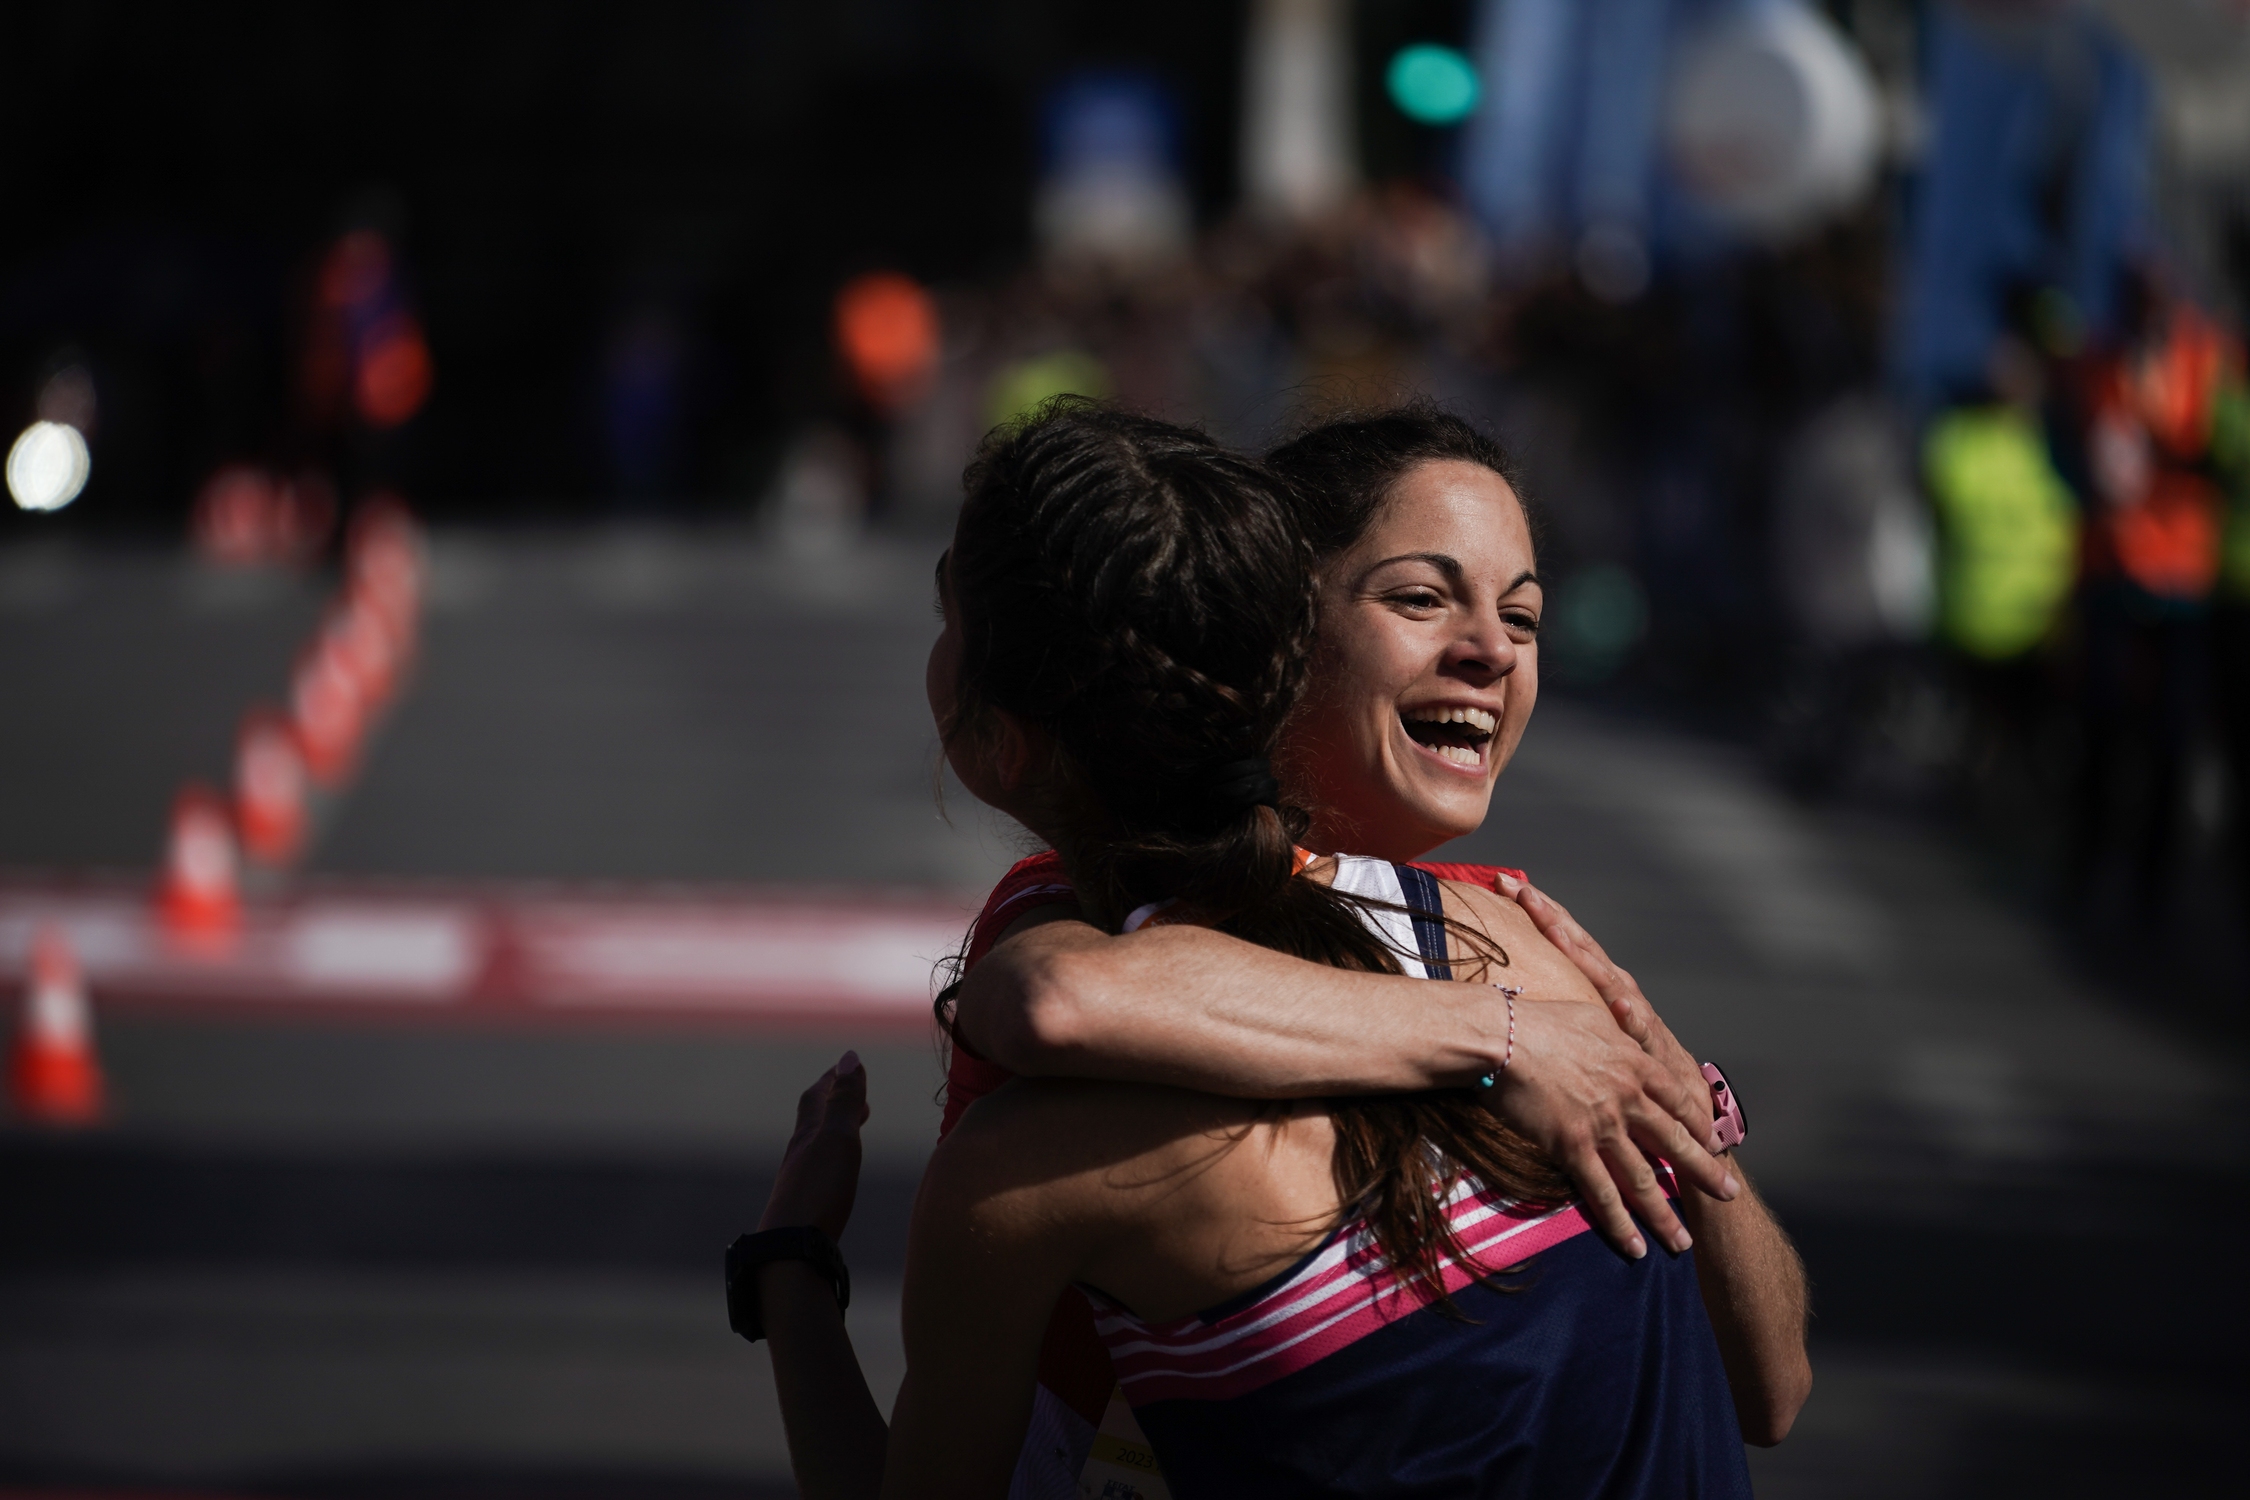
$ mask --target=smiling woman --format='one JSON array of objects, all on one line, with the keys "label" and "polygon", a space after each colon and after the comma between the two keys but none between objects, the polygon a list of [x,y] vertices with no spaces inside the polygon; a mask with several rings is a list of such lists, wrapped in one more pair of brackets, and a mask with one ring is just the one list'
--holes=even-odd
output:
[{"label": "smiling woman", "polygon": [[[1299,842],[1345,866],[1400,870],[1381,898],[1407,903],[1478,900],[1509,978],[1507,1006],[1449,1008],[1442,998],[1383,992],[1400,980],[1299,962],[1206,929],[1149,926],[1117,935],[1054,852],[1022,861],[990,897],[939,1012],[956,1041],[947,1086],[946,1128],[1015,1073],[1173,1084],[1236,1096],[1297,1100],[1397,1093],[1480,1080],[1496,1113],[1550,1151],[1580,1190],[1593,1222],[1629,1258],[1647,1253],[1643,1225],[1674,1252],[1692,1239],[1648,1161],[1666,1159],[1713,1202],[1734,1198],[1738,1186],[1705,1148],[1711,1094],[1695,1064],[1587,940],[1557,939],[1557,909],[1511,870],[1411,862],[1483,821],[1495,778],[1513,756],[1535,702],[1542,605],[1529,517],[1500,449],[1455,416],[1423,404],[1334,421],[1305,433],[1268,460],[1288,481],[1311,554],[1317,627],[1307,693],[1274,752],[1283,799],[1314,814]],[[1099,1421],[1108,1433],[1118,1376],[1085,1308],[1058,1308],[1040,1364],[1050,1424],[1026,1450],[1028,1493],[1077,1495],[1091,1472],[1074,1466]],[[1762,1424],[1769,1387],[1797,1400],[1786,1378],[1802,1367],[1788,1307],[1771,1320],[1777,1353],[1741,1386]],[[1568,999],[1587,978],[1619,995],[1612,1017]],[[1461,1065],[1481,1056],[1516,1059],[1511,1067]],[[1065,1472],[1047,1473],[1046,1453],[1063,1454]],[[1771,1228],[1754,1204],[1737,1217]]]},{"label": "smiling woman", "polygon": [[[1736,1388],[1704,1292],[1667,1194],[1708,1193],[1710,1225],[1742,1188],[1720,1164],[1704,1075],[1638,1006],[1609,1008],[1594,976],[1546,936],[1490,870],[1469,881],[1407,861],[1477,822],[1533,704],[1539,595],[1523,507],[1479,439],[1452,418],[1416,411],[1320,430],[1284,451],[1326,481],[1317,498],[1198,434],[1101,408],[1061,405],[986,440],[940,580],[944,625],[927,681],[946,756],[965,786],[1049,843],[995,892],[964,958],[971,979],[1010,948],[1058,959],[1162,943],[1152,987],[1097,984],[1078,1036],[1053,1035],[1054,1077],[1006,1079],[963,1012],[948,1090],[948,1127],[917,1201],[903,1303],[909,1373],[887,1430],[852,1365],[833,1254],[853,1193],[865,1074],[848,1058],[810,1090],[759,1234],[740,1241],[729,1293],[744,1332],[769,1337],[799,1482],[808,1495],[1148,1493],[1153,1462],[1175,1496],[1527,1493],[1619,1500],[1748,1493],[1736,1431],[1757,1375]],[[1587,1120],[1554,1131],[1555,1114],[1663,1093],[1702,1102],[1620,1131],[1614,1185]],[[1590,1034],[1652,1070],[1566,1080],[1574,1038]],[[1783,1295],[1765,1318],[1785,1383],[1802,1364],[1800,1305]],[[1603,1188],[1631,1196],[1670,1252],[1654,1255],[1630,1216],[1597,1237]],[[1337,1073],[1388,1049],[1406,1053],[1405,1085]],[[1324,778],[1357,796],[1316,828]],[[1034,892],[1074,899],[1071,909],[1029,912]],[[1448,1025],[1465,999],[1490,1026]],[[1254,1076],[1279,1058],[1280,1088]]]},{"label": "smiling woman", "polygon": [[1530,523],[1503,452],[1467,424],[1440,411],[1409,409],[1359,421],[1333,422],[1276,451],[1271,465],[1305,492],[1316,546],[1321,554],[1321,641],[1313,696],[1285,752],[1285,770],[1321,812],[1311,836],[1314,847],[1409,859],[1482,825],[1495,779],[1518,746],[1538,695],[1537,642],[1544,602]]},{"label": "smiling woman", "polygon": [[[1012,1074],[1119,1077],[1264,1098],[1320,1097],[1452,1086],[1490,1071],[1476,1062],[1520,1020],[1531,1065],[1502,1080],[1494,1103],[1502,1115],[1552,1152],[1584,1195],[1604,1235],[1630,1256],[1646,1252],[1635,1211],[1663,1244],[1682,1249],[1689,1239],[1646,1162],[1661,1155],[1714,1198],[1732,1197],[1722,1167],[1685,1132],[1709,1131],[1710,1095],[1638,995],[1617,1014],[1652,1026],[1647,1052],[1615,1027],[1551,1030],[1584,1014],[1535,985],[1514,1013],[1468,1006],[1451,1018],[1379,991],[1382,983],[1298,963],[1266,969],[1261,951],[1208,934],[1107,937],[1072,917],[1081,897],[1053,854],[1026,859],[992,893],[964,955],[967,974],[941,998],[940,1015],[957,1042],[948,1083],[946,1125]],[[1266,465],[1289,486],[1314,567],[1317,632],[1307,692],[1273,756],[1285,796],[1313,814],[1301,842],[1311,851],[1410,862],[1479,827],[1536,703],[1543,592],[1536,571],[1533,521],[1505,452],[1471,425],[1431,403],[1331,419],[1274,450]],[[1514,870],[1430,864],[1426,873],[1520,899],[1493,912],[1503,948],[1522,964],[1548,954],[1557,911]],[[1086,1371],[1089,1421],[1109,1387],[1099,1362]],[[1588,941],[1571,963],[1609,979]]]}]

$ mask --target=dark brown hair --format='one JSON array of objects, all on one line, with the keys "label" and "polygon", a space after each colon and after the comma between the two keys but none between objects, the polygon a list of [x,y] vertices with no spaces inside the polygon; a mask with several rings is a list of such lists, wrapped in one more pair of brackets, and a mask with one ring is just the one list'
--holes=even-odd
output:
[{"label": "dark brown hair", "polygon": [[1429,401],[1417,401],[1377,411],[1351,414],[1321,423],[1272,449],[1266,465],[1298,493],[1299,525],[1321,564],[1352,547],[1372,524],[1393,486],[1420,462],[1455,460],[1481,465],[1504,478],[1523,506],[1536,541],[1539,529],[1516,465],[1503,448],[1473,425]]},{"label": "dark brown hair", "polygon": [[[1089,917],[1112,929],[1142,904],[1176,899],[1198,922],[1283,952],[1345,968],[1399,973],[1399,960],[1359,917],[1357,899],[1295,872],[1294,846],[1312,821],[1302,806],[1259,804],[1213,791],[1241,763],[1270,759],[1302,692],[1315,641],[1314,548],[1301,527],[1301,498],[1267,468],[1188,428],[1081,402],[1064,400],[988,437],[971,465],[950,563],[950,606],[964,641],[951,736],[984,732],[984,717],[995,707],[1045,731],[1056,748],[1046,820]],[[1465,1259],[1442,1202],[1464,1169],[1510,1196],[1553,1201],[1569,1191],[1550,1161],[1464,1092],[1330,1101],[1337,1136],[1334,1169],[1341,1200],[1362,1212],[1389,1259],[1444,1300],[1440,1254]]]}]

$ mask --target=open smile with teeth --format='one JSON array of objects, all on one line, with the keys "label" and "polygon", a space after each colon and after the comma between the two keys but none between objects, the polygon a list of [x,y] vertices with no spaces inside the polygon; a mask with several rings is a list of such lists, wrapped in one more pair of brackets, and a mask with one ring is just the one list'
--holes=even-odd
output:
[{"label": "open smile with teeth", "polygon": [[1486,747],[1497,728],[1497,715],[1475,707],[1433,707],[1423,709],[1401,710],[1401,720],[1408,735],[1428,751],[1464,769],[1482,769]]}]

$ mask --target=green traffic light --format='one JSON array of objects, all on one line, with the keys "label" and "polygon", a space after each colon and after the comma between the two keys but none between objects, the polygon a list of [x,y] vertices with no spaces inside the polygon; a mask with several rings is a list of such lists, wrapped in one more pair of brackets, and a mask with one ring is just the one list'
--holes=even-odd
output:
[{"label": "green traffic light", "polygon": [[1393,57],[1385,76],[1390,97],[1401,112],[1419,123],[1435,126],[1456,124],[1473,112],[1480,98],[1480,83],[1474,64],[1457,49],[1433,43],[1416,43],[1403,48]]}]

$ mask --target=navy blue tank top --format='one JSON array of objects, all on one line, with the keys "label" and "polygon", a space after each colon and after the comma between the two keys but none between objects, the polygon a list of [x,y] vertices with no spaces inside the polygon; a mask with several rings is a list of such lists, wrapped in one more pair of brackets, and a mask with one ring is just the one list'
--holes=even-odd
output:
[{"label": "navy blue tank top", "polygon": [[[1089,1289],[1123,1392],[1154,1449],[1173,1500],[1259,1500],[1263,1497],[1521,1497],[1525,1500],[1653,1500],[1657,1497],[1740,1497],[1751,1493],[1732,1400],[1691,1257],[1656,1249],[1632,1262],[1596,1235],[1576,1205],[1525,1207],[1468,1180],[1452,1191],[1446,1206],[1471,1264],[1447,1261],[1444,1280],[1462,1317],[1454,1317],[1392,1271],[1360,1221],[1348,1222],[1297,1266],[1263,1286],[1196,1316],[1154,1325]],[[1437,889],[1424,872],[1375,860],[1346,859],[1337,886],[1431,914],[1439,910]],[[1447,972],[1443,926],[1402,913],[1369,912],[1370,921],[1401,953],[1403,968],[1435,977]]]}]

